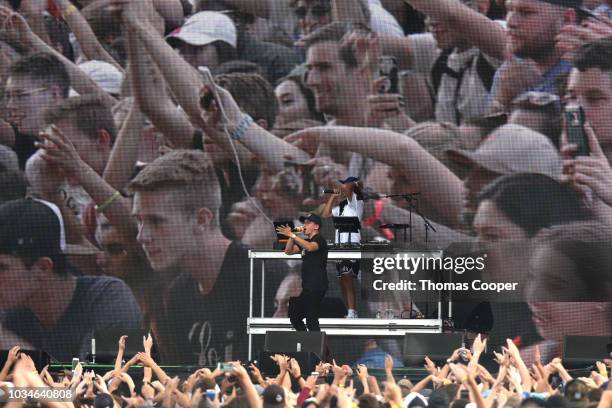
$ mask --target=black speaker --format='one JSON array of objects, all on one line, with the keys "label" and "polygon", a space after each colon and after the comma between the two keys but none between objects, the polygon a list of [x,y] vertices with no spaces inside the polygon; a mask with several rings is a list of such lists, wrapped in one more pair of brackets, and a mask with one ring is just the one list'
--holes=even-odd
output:
[{"label": "black speaker", "polygon": [[612,358],[612,336],[566,336],[564,343],[564,356],[563,360],[564,364],[574,366],[584,366],[591,365],[598,361]]},{"label": "black speaker", "polygon": [[258,352],[258,357],[257,366],[263,374],[270,377],[278,375],[279,371],[277,364],[270,358],[275,354],[283,354],[297,361],[300,367],[303,376],[308,376],[311,372],[315,371],[316,365],[320,363],[321,359],[314,353],[310,352],[286,352],[268,351]]},{"label": "black speaker", "polygon": [[106,329],[93,332],[93,338],[95,341],[95,351],[96,363],[114,363],[117,354],[119,338],[123,335],[127,335],[125,351],[123,357],[126,361],[132,358],[135,354],[144,350],[143,345],[143,336],[147,336],[147,331],[139,329]]},{"label": "black speaker", "polygon": [[[37,370],[41,371],[45,366],[50,364],[51,360],[50,356],[46,352],[42,350],[34,350],[20,349],[19,352],[27,355],[31,357],[34,363]],[[9,350],[0,350],[0,367],[3,367],[5,365],[8,355]]]},{"label": "black speaker", "polygon": [[288,332],[278,331],[271,331],[266,333],[265,340],[264,350],[270,352],[286,354],[292,352],[309,352],[313,353],[322,359],[326,359],[327,355],[327,342],[325,332],[317,332],[295,331]]},{"label": "black speaker", "polygon": [[406,367],[422,366],[424,363],[424,357],[428,356],[432,361],[439,362],[445,361],[451,355],[453,351],[461,347],[463,343],[463,337],[461,333],[406,333],[404,337],[403,352],[403,362]]}]

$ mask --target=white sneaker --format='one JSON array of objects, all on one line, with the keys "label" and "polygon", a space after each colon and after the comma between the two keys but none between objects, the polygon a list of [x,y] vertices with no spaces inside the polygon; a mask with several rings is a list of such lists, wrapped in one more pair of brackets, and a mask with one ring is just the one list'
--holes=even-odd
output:
[{"label": "white sneaker", "polygon": [[357,314],[356,310],[352,309],[348,309],[348,313],[346,317],[347,318],[351,319],[354,318],[358,318],[358,314]]}]

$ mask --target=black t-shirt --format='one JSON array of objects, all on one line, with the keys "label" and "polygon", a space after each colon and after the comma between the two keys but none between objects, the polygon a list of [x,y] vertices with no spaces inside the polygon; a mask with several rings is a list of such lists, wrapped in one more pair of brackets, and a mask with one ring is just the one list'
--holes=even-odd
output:
[{"label": "black t-shirt", "polygon": [[15,143],[13,149],[16,153],[18,157],[20,169],[24,170],[27,160],[39,149],[33,144],[38,140],[33,136],[23,134],[18,132],[17,128],[13,126],[13,129],[15,133]]},{"label": "black t-shirt", "polygon": [[34,347],[44,350],[56,360],[64,362],[70,361],[74,356],[84,360],[91,350],[91,339],[94,331],[112,328],[121,329],[139,329],[141,322],[141,312],[130,288],[122,281],[116,278],[101,276],[82,276],[77,278],[77,283],[71,302],[61,318],[52,329],[48,329],[43,326],[32,311],[24,308],[5,312],[2,319],[5,327],[30,343]]},{"label": "black t-shirt", "polygon": [[302,288],[305,290],[315,291],[322,290],[326,290],[328,285],[326,266],[327,266],[328,250],[328,246],[326,241],[319,232],[312,239],[308,239],[309,242],[316,242],[320,248],[316,251],[310,252],[303,250],[302,277]]},{"label": "black t-shirt", "polygon": [[189,273],[181,273],[170,286],[167,297],[164,329],[160,336],[159,350],[164,363],[169,364],[204,365],[211,366],[223,361],[231,361],[239,359],[245,361],[247,357],[248,337],[246,333],[246,323],[249,307],[249,271],[248,248],[240,242],[232,242],[227,250],[217,279],[211,291],[205,296],[200,293],[198,283]]}]

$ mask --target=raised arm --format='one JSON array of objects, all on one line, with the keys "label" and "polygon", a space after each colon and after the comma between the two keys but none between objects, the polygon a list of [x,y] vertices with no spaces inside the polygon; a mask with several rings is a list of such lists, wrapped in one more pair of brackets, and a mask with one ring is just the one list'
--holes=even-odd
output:
[{"label": "raised arm", "polygon": [[166,32],[168,29],[172,29],[179,26],[183,23],[184,16],[183,12],[183,8],[180,0],[153,0],[153,4],[157,12],[163,19],[165,23],[166,27]]},{"label": "raised arm", "polygon": [[119,372],[120,371],[122,367],[123,357],[125,350],[127,335],[122,335],[119,340],[118,343],[118,350],[115,361],[115,371]]},{"label": "raised arm", "polygon": [[122,10],[122,18],[129,32],[137,36],[140,41],[140,45],[146,48],[150,56],[157,66],[177,101],[187,114],[191,122],[198,127],[202,127],[201,110],[199,103],[199,91],[202,85],[200,74],[190,65],[174,50],[169,46],[151,24],[147,21],[146,14],[143,10],[150,6],[150,2],[143,0],[111,0],[114,6]]},{"label": "raised arm", "polygon": [[91,197],[98,206],[98,211],[104,213],[112,225],[116,227],[127,238],[135,242],[137,227],[131,215],[131,204],[129,199],[125,198],[81,159],[71,142],[53,125],[53,131],[48,134],[41,135],[45,142],[37,144],[43,151],[44,160],[61,169],[66,176],[75,179]]},{"label": "raised arm", "polygon": [[128,57],[130,62],[129,67],[132,80],[132,88],[136,99],[143,113],[150,119],[154,126],[170,140],[176,148],[192,148],[192,138],[195,130],[186,116],[172,102],[166,88],[166,84],[157,68],[149,56],[145,54],[145,47],[133,30],[128,27],[127,34],[127,43]]},{"label": "raised arm", "polygon": [[0,372],[0,381],[5,381],[13,365],[17,360],[19,356],[19,350],[20,350],[19,346],[14,346],[8,351],[4,366]]},{"label": "raised arm", "polygon": [[[218,99],[215,101],[222,106],[225,112],[228,123],[227,128],[232,137],[257,157],[261,163],[265,165],[271,172],[281,172],[284,168],[284,162],[289,157],[298,162],[304,162],[311,158],[308,154],[295,146],[277,137],[259,126],[255,123],[242,112],[229,92],[223,88],[214,84],[214,89]],[[228,140],[226,134],[224,140]],[[214,133],[211,130],[207,133]]]},{"label": "raised arm", "polygon": [[55,4],[62,10],[62,16],[75,36],[85,56],[91,60],[99,60],[107,62],[113,65],[123,73],[123,69],[105,49],[98,40],[89,24],[74,4],[69,0],[54,0]]},{"label": "raised arm", "polygon": [[407,177],[410,183],[438,212],[444,216],[444,223],[450,227],[459,225],[461,202],[459,198],[464,196],[464,188],[461,180],[417,143],[412,139],[403,135],[389,131],[369,128],[333,127],[318,127],[299,132],[305,137],[319,137],[321,142],[334,148],[355,152],[389,165]]},{"label": "raised arm", "polygon": [[143,366],[151,368],[161,383],[164,383],[170,379],[170,378],[160,366],[154,361],[152,357],[143,352],[138,352],[135,357],[141,362]]},{"label": "raised arm", "polygon": [[286,244],[285,251],[284,249],[285,254],[290,255],[296,254],[301,252],[300,247],[296,243],[298,236],[294,234],[289,226],[285,225],[286,226],[281,226],[277,227],[276,231],[281,234],[289,238]]},{"label": "raised arm", "polygon": [[504,59],[507,43],[507,37],[504,28],[499,24],[491,20],[484,15],[472,9],[458,0],[404,0],[409,4],[419,11],[435,19],[447,22],[452,29],[472,46],[478,48],[484,53],[494,58],[500,59]]},{"label": "raised arm", "polygon": [[131,108],[119,132],[114,144],[107,164],[104,170],[103,178],[109,185],[122,192],[132,176],[137,160],[142,131],[146,117],[141,113],[137,103],[134,103]]},{"label": "raised arm", "polygon": [[79,68],[71,61],[46,43],[31,30],[23,16],[5,7],[0,7],[0,18],[8,23],[6,26],[8,34],[11,38],[15,39],[20,47],[31,52],[41,52],[53,55],[62,62],[69,74],[71,87],[81,95],[90,94],[94,94],[98,96],[107,104],[112,105],[117,101],[96,84]]},{"label": "raised arm", "polygon": [[340,196],[340,194],[339,194],[333,193],[335,194],[331,194],[324,206],[321,215],[324,218],[328,218],[332,216],[332,211],[334,200]]}]

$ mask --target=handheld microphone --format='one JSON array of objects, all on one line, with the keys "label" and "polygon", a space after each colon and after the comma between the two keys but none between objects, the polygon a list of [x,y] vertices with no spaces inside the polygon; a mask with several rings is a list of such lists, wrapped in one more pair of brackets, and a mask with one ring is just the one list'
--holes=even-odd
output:
[{"label": "handheld microphone", "polygon": [[323,189],[323,194],[339,194],[339,191],[338,190],[328,189]]}]

